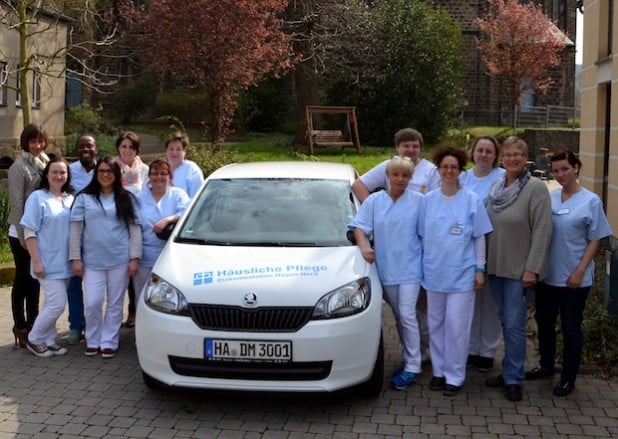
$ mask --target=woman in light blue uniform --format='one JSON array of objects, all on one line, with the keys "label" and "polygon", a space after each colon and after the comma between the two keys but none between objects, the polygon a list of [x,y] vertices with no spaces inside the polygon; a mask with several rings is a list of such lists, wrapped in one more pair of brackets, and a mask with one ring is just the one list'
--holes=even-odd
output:
[{"label": "woman in light blue uniform", "polygon": [[[468,365],[475,365],[480,372],[487,372],[493,369],[495,354],[500,342],[501,329],[498,310],[490,288],[489,282],[486,282],[481,290],[477,291],[470,338],[470,346],[468,360]],[[460,175],[459,181],[463,187],[475,193],[485,202],[492,184],[505,173],[504,169],[498,166],[499,142],[492,136],[484,135],[476,138],[471,151],[471,161],[476,165]]]},{"label": "woman in light blue uniform", "polygon": [[467,162],[465,151],[456,148],[446,147],[435,150],[434,161],[442,180],[440,188],[427,194],[422,200],[419,223],[419,233],[422,237],[423,257],[423,287],[427,290],[428,306],[428,321],[430,337],[430,350],[433,374],[430,384],[431,390],[442,390],[444,395],[452,396],[458,393],[465,381],[470,332],[475,300],[475,290],[480,290],[485,282],[485,235],[493,230],[481,198],[460,186],[458,179]]},{"label": "woman in light blue uniform", "polygon": [[[389,189],[372,194],[364,201],[349,227],[354,230],[354,236],[364,258],[369,263],[376,263],[379,275],[385,294],[385,298],[393,310],[401,342],[403,346],[403,363],[401,368],[396,371],[391,381],[395,389],[402,390],[410,386],[421,371],[420,335],[416,312],[416,306],[422,277],[421,264],[421,245],[417,230],[420,202],[423,196],[419,193],[407,190],[414,168],[411,160],[405,157],[395,157],[387,163],[386,172],[390,183]],[[367,236],[374,235],[375,250],[371,248]]]},{"label": "woman in light blue uniform", "polygon": [[68,259],[70,216],[70,209],[73,199],[69,166],[65,159],[58,156],[49,161],[42,173],[40,188],[29,195],[20,224],[24,229],[26,246],[31,258],[31,275],[40,281],[45,297],[44,303],[28,335],[27,348],[35,355],[41,357],[67,354],[67,349],[56,342],[57,335],[56,322],[65,309],[67,298],[66,291],[68,279],[73,275]]},{"label": "woman in light blue uniform", "polygon": [[173,177],[170,164],[157,158],[149,165],[149,175],[150,187],[141,191],[137,196],[139,204],[140,214],[142,221],[142,256],[140,260],[138,272],[133,279],[137,304],[143,287],[148,282],[152,268],[156,260],[163,249],[166,241],[159,238],[156,234],[163,231],[167,225],[176,223],[190,202],[189,198],[185,191],[179,188],[168,185]]},{"label": "woman in light blue uniform", "polygon": [[204,180],[203,172],[195,162],[186,159],[186,151],[189,146],[189,137],[184,133],[178,132],[169,135],[165,143],[166,155],[174,176],[170,183],[175,187],[183,189],[191,199],[196,195]]},{"label": "woman in light blue uniform", "polygon": [[581,164],[580,160],[570,151],[561,151],[551,157],[552,172],[562,187],[551,192],[550,196],[551,200],[553,224],[553,233],[549,251],[549,274],[536,285],[536,319],[538,326],[540,365],[531,371],[526,372],[526,380],[537,379],[553,375],[556,350],[556,333],[555,326],[558,314],[560,314],[563,341],[562,368],[561,377],[552,392],[557,396],[566,396],[572,392],[579,369],[583,344],[582,323],[586,299],[593,283],[594,265],[593,259],[600,247],[600,240],[608,236],[612,233],[604,212],[602,202],[596,194],[582,187],[577,180]]},{"label": "woman in light blue uniform", "polygon": [[[100,350],[102,358],[113,358],[118,348],[124,293],[127,289],[129,278],[137,273],[142,246],[139,214],[134,196],[123,187],[119,165],[108,155],[98,161],[95,167],[95,176],[89,185],[75,197],[71,213],[70,259],[73,264],[74,275],[83,276],[84,286],[84,301],[86,325],[86,356],[95,356]],[[104,313],[103,303],[107,302]]]}]

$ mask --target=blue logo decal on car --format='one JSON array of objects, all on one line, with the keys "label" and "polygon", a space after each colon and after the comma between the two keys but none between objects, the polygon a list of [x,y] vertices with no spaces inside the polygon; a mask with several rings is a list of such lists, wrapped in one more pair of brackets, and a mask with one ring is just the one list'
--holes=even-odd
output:
[{"label": "blue logo decal on car", "polygon": [[209,284],[213,282],[213,273],[214,272],[210,271],[208,272],[204,272],[194,273],[193,278],[193,285],[195,286],[200,285]]}]

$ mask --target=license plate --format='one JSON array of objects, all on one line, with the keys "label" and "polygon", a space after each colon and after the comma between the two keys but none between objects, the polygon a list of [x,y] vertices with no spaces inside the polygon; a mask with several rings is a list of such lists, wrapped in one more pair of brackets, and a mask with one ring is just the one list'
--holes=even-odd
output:
[{"label": "license plate", "polygon": [[205,358],[211,360],[271,361],[280,362],[288,362],[292,360],[292,345],[291,341],[267,341],[245,340],[223,339],[211,339],[207,338],[204,342],[204,348]]}]

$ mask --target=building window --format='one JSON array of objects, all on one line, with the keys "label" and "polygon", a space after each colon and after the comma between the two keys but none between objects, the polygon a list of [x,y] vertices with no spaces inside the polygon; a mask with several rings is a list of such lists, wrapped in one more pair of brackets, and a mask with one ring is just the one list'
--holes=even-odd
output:
[{"label": "building window", "polygon": [[6,82],[8,81],[7,68],[7,62],[0,62],[0,106],[7,106],[7,89]]},{"label": "building window", "polygon": [[[33,80],[31,90],[31,108],[40,108],[41,94],[41,73],[35,70],[31,70]],[[15,103],[16,107],[22,107],[20,92],[20,76],[18,72],[17,76],[16,85],[17,90],[16,93],[16,99]]]},{"label": "building window", "polygon": [[32,97],[32,108],[40,108],[41,96],[41,74],[37,71],[33,71]]}]

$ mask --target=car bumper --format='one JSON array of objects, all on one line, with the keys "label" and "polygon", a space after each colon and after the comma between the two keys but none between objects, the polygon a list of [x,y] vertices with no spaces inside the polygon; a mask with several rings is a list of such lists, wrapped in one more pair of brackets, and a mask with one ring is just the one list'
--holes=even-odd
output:
[{"label": "car bumper", "polygon": [[[226,332],[200,329],[190,317],[181,317],[157,312],[139,301],[136,331],[136,343],[139,362],[143,372],[165,385],[183,387],[234,390],[304,392],[334,391],[364,382],[371,376],[377,355],[381,329],[381,300],[373,300],[368,309],[357,315],[331,320],[311,321],[295,333],[272,333]],[[290,340],[292,344],[292,361],[288,363],[255,363],[205,360],[203,341],[207,338],[273,341]]]}]

